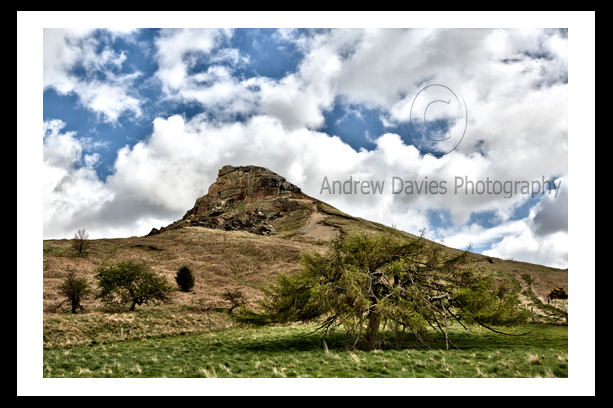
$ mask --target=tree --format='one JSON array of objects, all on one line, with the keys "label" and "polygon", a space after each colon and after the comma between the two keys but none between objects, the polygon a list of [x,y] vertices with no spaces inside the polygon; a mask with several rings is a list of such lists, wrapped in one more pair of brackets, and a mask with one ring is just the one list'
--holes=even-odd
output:
[{"label": "tree", "polygon": [[79,309],[83,312],[85,308],[81,305],[81,301],[86,299],[92,292],[85,277],[77,277],[76,271],[72,270],[69,270],[67,277],[62,283],[59,288],[59,296],[66,298],[65,301],[69,301],[71,304],[71,312],[76,314],[76,310]]},{"label": "tree", "polygon": [[131,304],[130,310],[133,311],[136,305],[142,305],[151,301],[168,302],[171,300],[170,296],[172,288],[165,277],[157,275],[150,266],[143,262],[127,261],[121,261],[114,265],[107,266],[103,266],[97,269],[95,277],[98,281],[98,285],[100,290],[96,297],[109,304],[118,303]]},{"label": "tree", "polygon": [[232,290],[228,289],[222,295],[222,299],[231,302],[232,305],[228,311],[230,314],[237,307],[241,306],[241,305],[245,304],[245,297],[240,289],[236,289]]},{"label": "tree", "polygon": [[430,338],[428,326],[445,336],[447,347],[452,344],[447,334],[450,322],[457,322],[465,328],[469,324],[477,324],[497,332],[491,325],[505,325],[524,321],[527,317],[526,311],[518,307],[517,295],[511,292],[507,283],[494,283],[493,276],[481,273],[472,262],[468,250],[457,254],[452,254],[441,245],[424,239],[424,230],[419,238],[411,240],[403,239],[390,234],[372,234],[361,231],[344,237],[331,240],[326,253],[315,252],[303,255],[301,271],[293,275],[281,275],[269,287],[264,288],[265,298],[258,302],[259,311],[251,311],[243,307],[239,311],[238,320],[245,323],[262,324],[304,321],[319,321],[319,328],[325,333],[343,326],[352,337],[353,345],[366,350],[374,349],[380,345],[380,330],[395,333],[398,337],[401,333],[413,335],[426,346]]},{"label": "tree", "polygon": [[186,266],[182,266],[176,273],[175,280],[178,285],[182,291],[187,292],[193,288],[195,284],[195,278],[190,268]]},{"label": "tree", "polygon": [[87,234],[85,229],[81,229],[76,233],[75,233],[74,237],[71,242],[73,250],[76,252],[77,257],[81,257],[85,255],[90,247],[90,242],[88,241],[89,235]]}]

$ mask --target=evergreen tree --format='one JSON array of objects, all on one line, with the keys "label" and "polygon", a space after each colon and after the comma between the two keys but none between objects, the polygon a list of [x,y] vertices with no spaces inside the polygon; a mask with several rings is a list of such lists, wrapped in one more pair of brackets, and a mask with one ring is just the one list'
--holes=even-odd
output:
[{"label": "evergreen tree", "polygon": [[265,290],[265,298],[259,302],[259,310],[254,312],[243,307],[239,309],[238,320],[246,323],[261,324],[303,321],[319,321],[318,330],[328,331],[342,326],[352,336],[353,345],[366,350],[374,349],[380,345],[380,331],[382,327],[388,332],[412,334],[426,346],[431,337],[426,328],[430,327],[444,335],[448,345],[454,346],[448,336],[448,325],[454,321],[465,327],[469,324],[477,324],[495,331],[491,325],[506,325],[525,321],[528,312],[518,307],[518,298],[507,283],[496,283],[492,276],[481,273],[471,261],[469,250],[452,254],[448,248],[425,239],[423,230],[420,237],[410,241],[390,234],[370,234],[360,231],[343,238],[331,239],[327,253],[314,252],[303,256],[301,272],[291,275],[282,275]]},{"label": "evergreen tree", "polygon": [[195,283],[195,278],[190,268],[186,266],[182,266],[177,272],[175,278],[176,283],[180,287],[183,292],[188,292],[194,287]]}]

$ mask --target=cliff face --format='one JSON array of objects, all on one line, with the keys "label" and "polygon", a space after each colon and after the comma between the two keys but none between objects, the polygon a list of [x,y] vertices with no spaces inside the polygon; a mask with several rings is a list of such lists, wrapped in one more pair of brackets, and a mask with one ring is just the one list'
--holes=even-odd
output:
[{"label": "cliff face", "polygon": [[184,219],[192,215],[197,215],[205,213],[220,205],[225,205],[238,202],[251,203],[264,199],[273,199],[278,197],[297,198],[307,198],[298,187],[286,181],[286,179],[263,167],[251,166],[224,166],[218,173],[218,179],[209,188],[208,194],[197,199],[194,206],[186,215]]},{"label": "cliff face", "polygon": [[310,205],[305,204],[305,199],[311,202],[311,198],[301,192],[300,188],[290,183],[284,178],[266,168],[254,166],[224,166],[218,173],[218,179],[210,186],[207,194],[197,199],[194,207],[187,212],[181,220],[160,229],[153,228],[149,235],[155,235],[168,230],[178,229],[190,226],[199,226],[216,229],[235,230],[245,231],[263,235],[273,235],[277,234],[275,227],[287,216],[293,216],[292,212],[301,209],[305,211]]}]

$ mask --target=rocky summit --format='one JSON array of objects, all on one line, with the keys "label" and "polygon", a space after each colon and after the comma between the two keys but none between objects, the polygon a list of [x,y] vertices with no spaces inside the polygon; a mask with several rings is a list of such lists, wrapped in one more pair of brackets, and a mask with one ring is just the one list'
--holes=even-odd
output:
[{"label": "rocky summit", "polygon": [[291,213],[306,206],[310,207],[315,200],[303,193],[300,188],[289,182],[283,177],[263,167],[253,166],[232,166],[228,165],[219,170],[216,182],[210,186],[207,194],[197,199],[193,208],[186,212],[182,219],[166,227],[159,229],[153,228],[148,235],[156,235],[167,230],[178,229],[190,226],[199,226],[216,229],[235,230],[241,230],[263,235],[273,235],[277,233],[275,227],[281,218],[295,215]]},{"label": "rocky summit", "polygon": [[224,166],[218,173],[218,179],[209,188],[208,194],[196,200],[194,208],[186,213],[186,217],[202,214],[218,206],[236,202],[251,203],[264,199],[280,197],[305,198],[305,196],[298,187],[288,182],[282,177],[266,168],[254,166]]}]

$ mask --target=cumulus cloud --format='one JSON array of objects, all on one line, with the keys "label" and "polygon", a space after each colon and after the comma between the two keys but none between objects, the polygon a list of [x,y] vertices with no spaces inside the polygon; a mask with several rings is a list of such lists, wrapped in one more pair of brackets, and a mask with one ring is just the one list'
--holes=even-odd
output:
[{"label": "cumulus cloud", "polygon": [[[483,252],[483,254],[506,259],[510,258],[560,268],[568,268],[568,192],[567,179],[558,179],[554,183],[560,183],[557,197],[553,191],[535,195],[541,198],[539,202],[531,208],[528,216],[522,220],[503,223],[503,227],[513,225],[519,227],[505,231],[494,240],[491,249]],[[482,239],[483,233],[487,236],[499,232],[500,228],[496,227],[485,231],[477,231],[473,236],[478,240]]]},{"label": "cumulus cloud", "polygon": [[66,94],[70,92],[74,89],[74,81],[69,72],[81,57],[81,49],[79,45],[80,40],[90,35],[94,31],[91,29],[43,29],[43,88],[46,89],[52,87],[62,94]]},{"label": "cumulus cloud", "polygon": [[521,234],[517,235],[506,236],[499,242],[494,244],[491,250],[483,251],[483,254],[504,259],[512,259],[564,269],[568,267],[568,234],[561,232],[546,236],[545,238],[535,236],[531,230],[524,230]]},{"label": "cumulus cloud", "polygon": [[155,40],[156,52],[156,60],[159,66],[155,76],[161,85],[166,98],[175,102],[196,102],[216,116],[234,119],[236,114],[253,111],[256,97],[252,91],[253,81],[242,81],[233,76],[234,69],[248,62],[248,58],[240,54],[236,48],[220,48],[232,35],[232,30],[224,29],[163,29]]},{"label": "cumulus cloud", "polygon": [[[558,195],[553,192],[546,192],[542,199],[534,209],[532,217],[534,227],[533,227],[535,235],[540,236],[545,236],[559,232],[568,233],[568,189],[566,185],[567,179],[560,178],[553,183],[561,183]],[[565,188],[561,188],[563,184]]]},{"label": "cumulus cloud", "polygon": [[[559,33],[540,30],[400,30],[383,29],[379,30],[334,30],[318,34],[309,40],[296,36],[306,56],[296,73],[262,90],[262,112],[279,117],[289,128],[302,125],[316,128],[321,122],[323,113],[338,99],[372,108],[388,109],[389,114],[383,116],[385,126],[405,121],[415,86],[427,79],[437,78],[453,84],[464,97],[469,113],[468,133],[456,150],[458,154],[440,159],[435,168],[427,166],[435,162],[427,158],[415,160],[416,166],[403,165],[395,168],[396,173],[415,178],[435,175],[440,179],[453,181],[455,177],[468,177],[474,180],[532,180],[536,178],[561,176],[567,173],[567,86],[564,79],[567,74],[565,48],[560,46],[566,41]],[[471,212],[492,209],[507,211],[517,206],[523,198],[519,197],[503,200],[499,197],[457,194],[451,209],[454,223],[460,225],[468,221]],[[415,197],[397,196],[396,200],[405,205],[414,203]],[[431,203],[438,205],[436,197],[428,197]],[[412,160],[410,155],[395,162]],[[334,66],[317,71],[313,67]],[[400,156],[396,150],[392,157]],[[318,74],[310,75],[311,69]]]},{"label": "cumulus cloud", "polygon": [[445,245],[457,248],[465,248],[469,245],[476,247],[488,247],[498,242],[508,236],[516,236],[521,234],[529,228],[527,220],[516,220],[508,222],[504,222],[497,226],[490,228],[486,228],[480,225],[476,224],[467,225],[459,229],[444,229],[438,232],[445,237]]},{"label": "cumulus cloud", "polygon": [[162,83],[166,93],[171,94],[189,85],[188,71],[190,60],[185,56],[189,52],[196,52],[201,53],[206,57],[226,37],[231,35],[231,31],[218,29],[165,29],[160,31],[159,35],[155,42],[157,49],[157,61],[159,65],[156,75]]},{"label": "cumulus cloud", "polygon": [[[121,67],[126,58],[125,53],[117,53],[109,47],[104,45],[104,36],[97,38],[93,36],[95,30],[75,29],[58,29],[44,28],[43,33],[43,90],[53,89],[59,94],[63,95],[74,93],[79,97],[79,102],[88,109],[96,113],[100,120],[115,123],[122,114],[131,113],[137,117],[142,116],[142,102],[132,85],[134,81],[141,73],[137,72],[129,74],[116,74],[113,70]],[[132,31],[119,30],[111,33],[114,35],[121,35]],[[78,67],[84,71],[79,74],[75,74]],[[105,77],[103,81],[96,78],[100,76]]]},{"label": "cumulus cloud", "polygon": [[71,236],[76,230],[92,224],[91,220],[96,218],[101,210],[113,197],[113,193],[100,181],[94,168],[100,157],[95,154],[85,154],[82,142],[75,138],[74,132],[60,133],[66,124],[56,120],[43,123],[43,226],[45,237],[64,237]]}]

